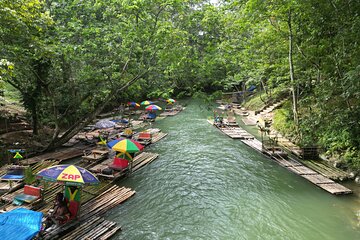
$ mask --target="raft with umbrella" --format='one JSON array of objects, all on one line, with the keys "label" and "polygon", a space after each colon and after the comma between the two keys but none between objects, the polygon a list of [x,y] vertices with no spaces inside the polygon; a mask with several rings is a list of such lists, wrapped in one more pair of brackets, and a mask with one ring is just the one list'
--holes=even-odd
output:
[{"label": "raft with umbrella", "polygon": [[[172,102],[173,101],[167,102],[168,103],[163,113],[160,114],[160,116],[164,116],[164,117],[168,116],[172,116],[176,115],[184,109],[185,108],[179,105],[175,106],[172,104],[176,102],[174,99],[170,99],[174,101]],[[169,98],[168,100],[170,100]]]},{"label": "raft with umbrella", "polygon": [[70,240],[75,239],[107,239],[122,228],[114,222],[106,220],[103,217],[107,212],[125,201],[135,194],[135,191],[124,187],[120,187],[115,185],[104,191],[99,195],[90,200],[83,205],[84,211],[79,214],[78,221],[74,221],[61,227],[53,229],[50,231],[46,231],[43,235],[43,239],[58,239],[58,238]]},{"label": "raft with umbrella", "polygon": [[169,104],[173,104],[177,101],[171,98],[170,98],[165,101]]},{"label": "raft with umbrella", "polygon": [[141,106],[139,105],[141,104],[139,104],[135,102],[129,102],[126,104],[130,107],[136,108]]},{"label": "raft with umbrella", "polygon": [[147,100],[146,100],[142,102],[141,101],[140,105],[145,106],[153,104],[154,102]]},{"label": "raft with umbrella", "polygon": [[162,108],[161,107],[154,104],[152,104],[148,106],[145,109],[146,113],[141,116],[140,115],[140,119],[150,121],[155,121],[155,120],[157,116],[156,112],[160,110],[162,110]]},{"label": "raft with umbrella", "polygon": [[89,169],[93,172],[99,177],[107,179],[114,181],[118,179],[127,175],[127,174],[139,169],[141,167],[157,158],[159,154],[140,152],[143,150],[144,146],[134,140],[128,139],[120,138],[109,142],[107,146],[115,152],[114,158],[110,158],[95,166]]},{"label": "raft with umbrella", "polygon": [[155,111],[162,110],[162,108],[157,105],[153,104],[151,105],[149,105],[149,106],[145,108],[145,110],[150,111]]},{"label": "raft with umbrella", "polygon": [[68,209],[70,213],[70,217],[68,218],[67,222],[77,218],[80,210],[81,202],[81,197],[82,187],[85,185],[96,185],[100,183],[97,177],[86,169],[78,166],[65,164],[63,165],[58,165],[47,168],[42,170],[37,174],[37,178],[41,180],[52,182],[56,182],[60,184],[64,185],[64,196],[67,203]]}]

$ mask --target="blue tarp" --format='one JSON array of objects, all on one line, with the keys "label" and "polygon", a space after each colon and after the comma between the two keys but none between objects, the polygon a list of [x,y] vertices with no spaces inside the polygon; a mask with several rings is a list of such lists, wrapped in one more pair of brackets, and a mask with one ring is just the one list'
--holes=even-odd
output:
[{"label": "blue tarp", "polygon": [[238,91],[237,96],[240,96],[244,94],[244,92],[253,92],[256,88],[256,86],[255,85],[251,85],[246,91],[239,92]]},{"label": "blue tarp", "polygon": [[256,86],[252,85],[248,88],[247,92],[248,91],[254,91],[256,88]]},{"label": "blue tarp", "polygon": [[24,178],[24,169],[11,169],[13,170],[9,170],[6,174],[7,175],[2,176],[1,179],[6,180],[20,180]]},{"label": "blue tarp", "polygon": [[147,118],[148,119],[155,119],[156,117],[156,113],[148,113]]},{"label": "blue tarp", "polygon": [[3,176],[0,178],[3,180],[20,180],[24,178],[24,175],[17,175],[7,174]]},{"label": "blue tarp", "polygon": [[0,227],[1,239],[12,240],[26,240],[31,239],[40,231],[41,227],[43,213],[30,210],[23,208],[20,208],[1,214],[0,215]]}]

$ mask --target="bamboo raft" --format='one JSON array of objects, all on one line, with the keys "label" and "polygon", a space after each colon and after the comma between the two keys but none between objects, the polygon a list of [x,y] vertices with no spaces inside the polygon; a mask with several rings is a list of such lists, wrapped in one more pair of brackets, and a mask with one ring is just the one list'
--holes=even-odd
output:
[{"label": "bamboo raft", "polygon": [[175,109],[174,110],[170,110],[166,111],[166,109],[162,114],[161,112],[160,116],[165,116],[163,117],[170,116],[174,116],[178,114],[178,113],[182,111],[182,108],[181,110]]},{"label": "bamboo raft", "polygon": [[[36,164],[31,167],[33,173],[35,174],[41,170],[48,167],[53,166],[58,164],[58,161],[46,160]],[[12,202],[15,195],[20,193],[23,190],[18,188],[20,188],[24,185],[24,181],[20,184],[22,185],[15,189],[16,188],[14,188],[9,191],[2,196],[0,197],[1,201],[8,202]]]},{"label": "bamboo raft", "polygon": [[350,175],[346,172],[340,169],[339,169],[327,164],[325,161],[321,160],[303,160],[302,162],[307,166],[319,172],[326,177],[331,179],[334,180],[339,180],[341,181],[348,178],[349,176]]},{"label": "bamboo raft", "polygon": [[[113,182],[122,177],[126,175],[128,171],[117,171],[113,174],[112,175],[102,174],[101,172],[109,166],[113,161],[113,159],[109,158],[101,163],[89,169],[91,171],[95,173],[99,177],[108,178],[106,179],[111,179],[112,181]],[[143,152],[136,156],[132,162],[132,171],[134,172],[138,170],[142,167],[148,164],[154,160],[159,156],[159,154],[147,152]]]},{"label": "bamboo raft", "polygon": [[[4,196],[9,194],[22,188],[24,185],[25,184],[23,180],[20,181],[18,181],[10,183],[9,181],[1,181],[0,184],[0,191],[4,194],[0,199],[3,201],[7,201],[3,199]],[[35,174],[41,170],[48,167],[53,166],[59,163],[58,161],[54,160],[45,160],[40,162],[39,162],[31,166],[32,172]],[[6,172],[5,170],[6,166],[2,168],[1,167],[0,174],[2,175]]]},{"label": "bamboo raft", "polygon": [[155,143],[159,141],[168,135],[168,133],[158,132],[160,133],[156,134],[153,138],[152,136],[151,143]]},{"label": "bamboo raft", "polygon": [[168,135],[168,133],[165,133],[161,132],[161,130],[157,128],[151,128],[144,131],[143,132],[151,133],[150,134],[151,137],[148,139],[139,139],[140,132],[133,135],[132,139],[136,141],[145,146],[147,146],[151,144],[155,143],[159,141]]},{"label": "bamboo raft", "polygon": [[63,236],[59,237],[59,239],[66,240],[73,240],[90,239],[98,239],[103,240],[108,239],[121,229],[121,227],[116,225],[118,224],[117,223],[110,221],[103,219],[105,218],[99,217],[93,217],[89,219],[72,231],[68,233]]},{"label": "bamboo raft", "polygon": [[137,129],[145,127],[148,123],[141,120],[132,120],[131,119],[130,124],[132,127],[132,129]]},{"label": "bamboo raft", "polygon": [[43,235],[43,239],[108,239],[121,228],[116,226],[116,223],[105,220],[102,217],[109,211],[133,196],[136,192],[129,188],[113,186],[108,189],[96,197],[88,201],[82,205],[80,214],[76,220],[47,232]]},{"label": "bamboo raft", "polygon": [[275,139],[276,139],[276,142],[281,146],[285,148],[294,154],[299,157],[301,156],[301,152],[302,152],[300,147],[296,145],[286,138],[281,135],[282,134],[275,132],[277,131],[272,130],[269,135],[270,138]]},{"label": "bamboo raft", "polygon": [[24,186],[24,184],[23,180],[11,180],[7,181],[0,181],[0,194],[5,194],[9,192],[15,191],[19,189]]},{"label": "bamboo raft", "polygon": [[33,164],[46,160],[56,160],[60,162],[71,159],[77,157],[79,157],[83,155],[83,151],[91,148],[88,146],[78,146],[80,147],[65,148],[55,152],[51,152],[47,153],[37,156],[23,160],[24,164],[32,165]]},{"label": "bamboo raft", "polygon": [[99,161],[104,159],[108,157],[109,151],[106,149],[100,149],[96,148],[89,151],[84,151],[84,155],[82,156],[82,160],[85,161],[87,161],[91,163]]},{"label": "bamboo raft", "polygon": [[[341,181],[345,180],[349,177],[348,173],[340,169],[334,167],[328,164],[326,161],[322,160],[302,160],[302,163],[312,169],[320,173],[324,176],[333,180],[337,180]],[[282,147],[296,156],[300,158],[302,158],[303,152],[303,150],[298,146],[286,138],[284,137],[279,133],[272,129],[270,135],[269,133],[269,137],[275,140],[278,144],[278,145]]]},{"label": "bamboo raft", "polygon": [[134,172],[138,170],[144,166],[150,163],[156,159],[159,155],[160,154],[147,152],[142,152],[142,153],[135,157],[132,164],[132,171],[134,171]]},{"label": "bamboo raft", "polygon": [[174,108],[165,108],[164,112],[159,115],[161,116],[165,116],[163,117],[170,116],[174,116],[176,115],[185,109],[186,108],[180,105],[176,106],[172,107]]},{"label": "bamboo raft", "polygon": [[256,150],[268,156],[280,165],[309,181],[315,185],[332,194],[336,195],[340,195],[349,194],[353,192],[344,186],[339,184],[311,169],[307,167],[300,162],[296,159],[291,157],[287,158],[279,154],[275,154],[262,148],[262,143],[256,139],[250,140],[242,140],[243,143]]},{"label": "bamboo raft", "polygon": [[233,139],[253,139],[254,137],[245,130],[238,126],[237,124],[229,126],[225,125],[222,127],[220,127],[215,124],[213,120],[207,120],[208,122],[217,128],[222,132],[228,136]]},{"label": "bamboo raft", "polygon": [[[55,183],[49,183],[47,187],[44,188],[42,201],[37,201],[31,204],[22,205],[20,206],[12,205],[13,200],[16,195],[23,191],[23,188],[19,189],[14,192],[7,193],[0,199],[7,204],[2,207],[3,211],[8,211],[17,208],[22,207],[34,210],[38,210],[43,212],[47,212],[52,206],[53,201],[56,193],[62,191],[62,185]],[[98,186],[86,186],[83,190],[83,196],[82,198],[84,202],[90,199],[96,195],[104,191],[112,185],[108,183],[101,182]],[[40,171],[42,169],[51,166],[59,164],[57,161],[45,161],[45,164],[43,163],[36,164],[42,167],[42,168],[38,170],[34,170],[34,172]],[[86,162],[79,162],[78,166],[85,168],[89,168],[90,164]],[[47,162],[52,162],[51,165],[46,163]]]}]

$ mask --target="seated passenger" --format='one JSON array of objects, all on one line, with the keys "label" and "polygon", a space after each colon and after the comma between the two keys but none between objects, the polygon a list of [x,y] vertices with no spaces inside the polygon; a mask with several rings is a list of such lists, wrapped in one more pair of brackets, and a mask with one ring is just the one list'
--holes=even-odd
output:
[{"label": "seated passenger", "polygon": [[64,223],[69,219],[70,219],[70,213],[67,207],[67,204],[65,200],[64,201],[64,197],[63,193],[60,192],[56,195],[54,204],[53,211],[48,214],[46,218],[45,223],[46,227],[48,227],[54,223],[57,225],[60,225]]}]

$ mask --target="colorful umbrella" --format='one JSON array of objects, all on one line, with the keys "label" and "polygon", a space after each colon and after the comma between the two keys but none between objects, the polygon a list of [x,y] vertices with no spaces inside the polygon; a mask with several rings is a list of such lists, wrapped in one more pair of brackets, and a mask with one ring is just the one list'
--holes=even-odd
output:
[{"label": "colorful umbrella", "polygon": [[151,110],[162,110],[162,108],[156,105],[151,105],[147,107],[146,106],[146,110],[150,111]]},{"label": "colorful umbrella", "polygon": [[107,143],[107,146],[113,150],[118,152],[125,153],[134,153],[143,150],[144,146],[142,145],[138,142],[134,140],[122,138],[120,138],[111,141]]},{"label": "colorful umbrella", "polygon": [[91,185],[98,184],[99,180],[90,172],[84,168],[73,165],[58,165],[50,167],[49,167],[40,171],[37,175],[37,178],[46,180],[48,181],[65,183],[63,184],[67,185],[82,185],[87,184]]},{"label": "colorful umbrella", "polygon": [[170,99],[165,100],[169,103],[175,103],[177,101],[175,100],[170,98]]},{"label": "colorful umbrella", "polygon": [[146,101],[141,102],[141,105],[146,105],[144,106],[149,105],[154,103],[151,101],[146,100]]},{"label": "colorful umbrella", "polygon": [[128,102],[127,105],[129,106],[136,107],[140,107],[140,105],[138,103],[134,102]]}]

